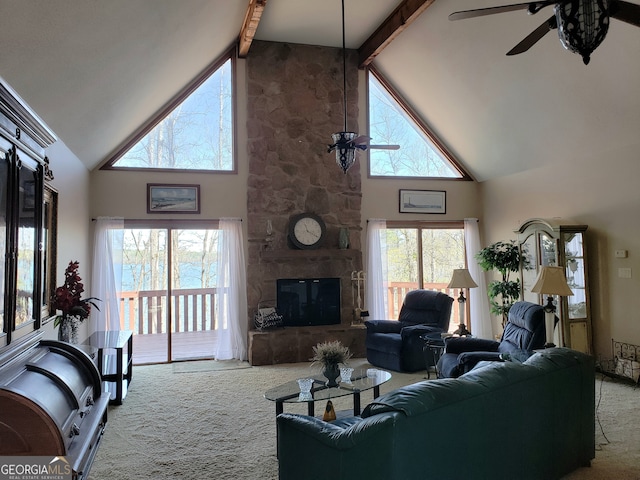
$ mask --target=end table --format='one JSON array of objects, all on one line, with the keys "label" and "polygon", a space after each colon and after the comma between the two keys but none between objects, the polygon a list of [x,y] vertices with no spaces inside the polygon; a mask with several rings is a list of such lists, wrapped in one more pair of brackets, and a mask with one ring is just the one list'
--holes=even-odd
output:
[{"label": "end table", "polygon": [[121,405],[125,397],[132,378],[133,332],[127,330],[117,331],[113,331],[98,331],[93,333],[89,338],[87,342],[88,345],[97,349],[97,366],[102,378],[103,382],[107,384],[105,390],[110,392],[110,404]]},{"label": "end table", "polygon": [[424,342],[423,351],[427,368],[427,379],[430,379],[431,372],[429,366],[432,362],[437,379],[438,377],[437,364],[445,349],[445,343],[440,332],[437,333],[432,333],[421,335],[420,338]]}]

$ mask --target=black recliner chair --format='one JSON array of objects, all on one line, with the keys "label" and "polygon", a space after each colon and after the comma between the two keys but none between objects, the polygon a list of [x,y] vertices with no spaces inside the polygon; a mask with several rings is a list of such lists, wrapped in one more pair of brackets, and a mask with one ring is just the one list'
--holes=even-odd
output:
[{"label": "black recliner chair", "polygon": [[481,361],[503,361],[506,355],[511,355],[513,359],[523,361],[531,355],[535,349],[543,349],[546,340],[545,329],[545,315],[544,306],[524,301],[520,301],[513,304],[509,311],[507,323],[500,342],[492,340],[469,337],[452,337],[445,339],[445,350],[437,365],[438,378],[455,378],[471,370]]},{"label": "black recliner chair", "polygon": [[364,322],[367,329],[365,342],[368,362],[376,366],[394,371],[409,372],[424,370],[429,367],[423,351],[424,341],[419,337],[426,333],[446,332],[449,327],[453,298],[444,293],[430,290],[414,290],[407,293],[400,311],[398,320],[368,320]]}]

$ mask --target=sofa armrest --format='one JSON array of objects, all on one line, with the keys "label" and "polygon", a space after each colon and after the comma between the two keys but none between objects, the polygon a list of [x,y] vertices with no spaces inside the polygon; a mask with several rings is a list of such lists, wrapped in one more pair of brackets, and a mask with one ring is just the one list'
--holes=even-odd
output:
[{"label": "sofa armrest", "polygon": [[397,468],[394,463],[396,443],[398,434],[395,429],[398,412],[390,413],[356,421],[347,426],[328,423],[313,417],[285,413],[277,416],[277,450],[280,480],[311,480],[373,478],[392,479]]},{"label": "sofa armrest", "polygon": [[394,320],[368,320],[364,322],[368,332],[373,333],[400,333],[402,328],[402,324],[398,321]]},{"label": "sofa armrest", "polygon": [[450,337],[445,339],[445,352],[450,353],[459,354],[465,352],[498,352],[499,342],[487,339],[464,337]]},{"label": "sofa armrest", "polygon": [[442,329],[436,326],[421,324],[409,325],[405,324],[405,326],[401,330],[401,335],[403,339],[411,337],[419,336],[430,333],[435,333],[442,332]]},{"label": "sofa armrest", "polygon": [[370,437],[380,436],[384,437],[389,436],[395,422],[393,415],[380,416],[366,421],[360,420],[345,427],[326,422],[318,418],[304,415],[284,413],[277,416],[277,427],[279,438],[291,431],[296,431],[298,435],[311,439],[333,449],[342,450],[352,448],[363,442]]},{"label": "sofa armrest", "polygon": [[471,371],[480,361],[496,361],[503,362],[502,354],[498,352],[480,351],[482,352],[464,352],[458,355],[458,362],[460,375]]}]

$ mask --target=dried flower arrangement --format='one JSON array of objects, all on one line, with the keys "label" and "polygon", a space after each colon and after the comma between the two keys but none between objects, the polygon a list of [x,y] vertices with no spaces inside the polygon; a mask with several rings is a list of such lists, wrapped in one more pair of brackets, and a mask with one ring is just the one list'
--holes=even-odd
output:
[{"label": "dried flower arrangement", "polygon": [[319,363],[324,367],[331,365],[345,364],[350,359],[352,355],[347,347],[343,345],[340,341],[329,341],[320,343],[313,347],[313,352],[314,354],[312,358],[313,364]]}]

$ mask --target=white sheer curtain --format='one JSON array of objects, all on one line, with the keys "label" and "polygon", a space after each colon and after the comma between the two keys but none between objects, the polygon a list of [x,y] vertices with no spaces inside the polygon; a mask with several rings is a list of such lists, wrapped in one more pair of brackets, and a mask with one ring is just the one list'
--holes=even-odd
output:
[{"label": "white sheer curtain", "polygon": [[387,301],[388,275],[387,260],[386,235],[386,221],[382,219],[369,219],[367,229],[367,265],[366,306],[370,314],[370,319],[387,319]]},{"label": "white sheer curtain", "polygon": [[218,360],[238,359],[247,360],[247,343],[248,317],[246,287],[246,274],[243,241],[242,224],[240,219],[221,219],[219,223],[217,284],[218,290],[216,312],[218,325],[214,357]]},{"label": "white sheer curtain", "polygon": [[95,223],[91,291],[91,296],[102,300],[98,303],[100,310],[93,308],[91,317],[90,332],[106,330],[120,330],[120,321],[119,306],[122,283],[122,264],[124,229],[124,219],[120,217],[98,217]]},{"label": "white sheer curtain", "polygon": [[478,288],[469,289],[470,324],[473,335],[480,338],[493,339],[492,322],[491,323],[489,300],[487,294],[487,285],[484,273],[478,264],[475,255],[481,250],[480,241],[478,219],[474,218],[466,218],[464,221],[464,236],[466,253],[469,273],[478,285]]}]

